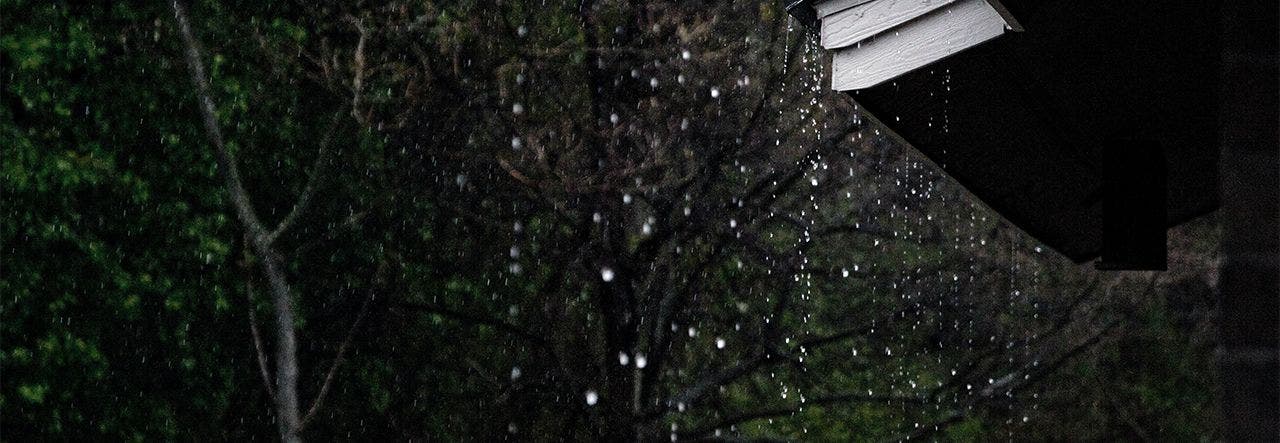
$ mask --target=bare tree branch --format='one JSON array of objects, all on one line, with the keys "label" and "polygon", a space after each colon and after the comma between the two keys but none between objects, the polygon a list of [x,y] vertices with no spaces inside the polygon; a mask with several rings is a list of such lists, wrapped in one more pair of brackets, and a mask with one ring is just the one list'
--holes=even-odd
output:
[{"label": "bare tree branch", "polygon": [[756,369],[768,363],[782,361],[782,356],[776,353],[759,352],[734,365],[717,372],[704,376],[692,385],[671,398],[667,403],[671,404],[688,403],[700,399],[713,389],[731,382],[751,373]]},{"label": "bare tree branch", "polygon": [[359,37],[353,57],[353,70],[351,112],[353,117],[362,124],[367,125],[367,119],[361,115],[359,109],[364,87],[365,69],[365,45],[369,33],[363,24],[363,21],[352,16],[348,16],[347,20],[353,23],[359,32]]},{"label": "bare tree branch", "polygon": [[[696,401],[720,386],[730,383],[764,366],[789,361],[788,351],[783,350],[776,350],[767,352],[759,352],[745,360],[727,368],[704,376],[668,401],[669,405]],[[893,312],[881,321],[851,328],[830,335],[806,339],[799,342],[799,346],[810,349],[835,343],[864,334],[875,328],[877,324],[882,324],[915,308],[909,308]]]},{"label": "bare tree branch", "polygon": [[495,319],[468,313],[442,306],[417,303],[400,302],[395,304],[396,307],[408,309],[440,315],[444,317],[475,324],[489,326],[509,334],[526,340],[539,346],[549,346],[545,339],[511,324]]},{"label": "bare tree branch", "polygon": [[870,403],[907,403],[919,405],[928,402],[926,397],[883,395],[867,395],[859,393],[845,393],[841,394],[830,394],[807,399],[801,404],[797,405],[772,408],[740,413],[722,419],[711,425],[693,430],[678,432],[677,436],[681,438],[698,438],[707,436],[716,430],[759,419],[785,416],[800,412],[807,406],[817,406],[835,404]]},{"label": "bare tree branch", "polygon": [[282,440],[288,443],[302,441],[298,435],[299,415],[297,392],[298,367],[296,353],[297,345],[294,327],[293,304],[289,285],[277,262],[278,258],[267,239],[267,234],[253,207],[248,194],[243,185],[235,157],[227,148],[217,120],[217,112],[200,52],[200,46],[191,28],[185,7],[179,0],[170,1],[181,37],[186,48],[186,60],[192,81],[195,86],[206,132],[215,150],[215,156],[237,215],[251,240],[272,290],[276,317],[277,356],[276,410]]},{"label": "bare tree branch", "polygon": [[1047,364],[1041,365],[1033,363],[1027,364],[998,378],[980,391],[961,407],[949,411],[931,425],[917,428],[887,441],[896,441],[913,440],[926,437],[942,430],[969,415],[973,410],[973,406],[996,397],[1000,392],[1018,390],[1031,386],[1055,372],[1067,362],[1097,344],[1120,323],[1117,319],[1109,322],[1087,338],[1056,356]]},{"label": "bare tree branch", "polygon": [[226,187],[231,195],[233,205],[239,218],[256,240],[260,240],[265,231],[253,208],[247,193],[243,186],[239,170],[234,157],[225,146],[223,137],[217,118],[216,106],[213,101],[206,73],[204,69],[199,47],[190,26],[184,7],[178,0],[173,0],[171,4],[179,26],[180,33],[186,46],[186,57],[191,79],[196,88],[205,129],[215,149],[216,160],[224,178]]},{"label": "bare tree branch", "polygon": [[339,109],[332,117],[328,128],[319,144],[319,150],[314,164],[311,169],[311,176],[290,212],[281,220],[274,230],[267,234],[266,241],[270,244],[274,244],[277,239],[290,228],[296,221],[309,207],[316,189],[321,185],[326,177],[327,169],[332,153],[330,146],[337,130],[341,127],[341,119],[343,111]]},{"label": "bare tree branch", "polygon": [[377,288],[381,283],[386,266],[385,260],[379,266],[373,285],[369,288],[368,293],[356,317],[339,347],[334,360],[331,364],[321,388],[300,423],[300,430],[305,428],[318,411],[330,388],[338,368],[342,363],[358,328],[368,312],[371,303],[376,295]]},{"label": "bare tree branch", "polygon": [[249,306],[248,310],[249,314],[249,321],[252,338],[255,349],[261,377],[264,387],[272,401],[274,402],[276,397],[274,389],[271,382],[271,377],[266,356],[259,329],[255,311],[252,283],[249,283],[248,294]]},{"label": "bare tree branch", "polygon": [[249,325],[257,361],[262,382],[267,393],[272,402],[276,401],[275,389],[273,385],[266,354],[258,325],[256,310],[255,295],[256,291],[251,272],[249,268],[250,255],[247,248],[249,241],[247,234],[241,246],[242,254],[242,260],[239,264],[244,274],[248,310]]}]

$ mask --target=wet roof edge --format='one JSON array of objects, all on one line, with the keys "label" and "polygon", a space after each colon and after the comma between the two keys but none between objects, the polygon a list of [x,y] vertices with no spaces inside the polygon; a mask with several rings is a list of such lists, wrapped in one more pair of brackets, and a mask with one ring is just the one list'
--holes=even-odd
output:
[{"label": "wet roof edge", "polygon": [[787,12],[796,19],[812,31],[816,31],[818,26],[818,21],[817,12],[813,5],[816,0],[783,0]]}]

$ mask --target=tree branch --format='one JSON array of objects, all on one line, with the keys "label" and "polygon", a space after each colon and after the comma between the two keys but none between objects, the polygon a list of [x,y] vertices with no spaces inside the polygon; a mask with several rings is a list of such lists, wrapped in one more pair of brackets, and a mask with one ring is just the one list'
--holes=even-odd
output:
[{"label": "tree branch", "polygon": [[253,208],[248,194],[243,186],[237,163],[232,153],[226,148],[217,118],[216,106],[212,99],[211,89],[201,58],[200,47],[192,31],[184,6],[177,0],[172,0],[171,4],[186,51],[186,59],[191,79],[197,90],[203,124],[207,134],[215,149],[216,160],[224,178],[226,187],[231,196],[232,202],[239,218],[256,241],[260,240],[265,231]]},{"label": "tree branch", "polygon": [[[240,265],[243,272],[246,286],[246,294],[248,305],[248,313],[250,330],[262,382],[273,404],[276,400],[275,390],[272,384],[269,367],[257,320],[255,301],[255,287],[253,283],[253,277],[248,266],[250,256],[246,245],[242,248],[243,258]],[[244,243],[248,244],[249,240],[246,234]]]},{"label": "tree branch", "polygon": [[[772,350],[774,351],[759,352],[748,359],[735,365],[714,373],[705,375],[692,385],[670,399],[668,403],[672,405],[682,402],[689,403],[697,400],[709,393],[713,389],[731,382],[749,374],[755,370],[765,365],[788,361],[789,352],[785,350]],[[866,333],[878,326],[872,326],[886,324],[894,318],[914,309],[915,307],[896,311],[885,317],[882,322],[873,323],[848,329],[831,335],[811,338],[800,341],[798,346],[810,349],[834,343]]]},{"label": "tree branch", "polygon": [[362,304],[355,319],[339,347],[336,355],[328,371],[324,381],[311,406],[301,420],[299,426],[299,431],[305,428],[318,411],[330,388],[337,370],[344,360],[345,356],[355,334],[368,312],[371,303],[376,295],[376,287],[380,284],[387,264],[383,262],[379,266],[373,286],[368,290],[368,295]]},{"label": "tree branch", "polygon": [[712,433],[717,429],[721,429],[757,419],[785,416],[802,411],[804,407],[846,403],[896,403],[925,404],[929,399],[922,397],[882,395],[868,395],[857,393],[844,393],[827,395],[808,399],[800,405],[779,407],[740,413],[724,418],[709,426],[677,433],[680,438],[700,438]]},{"label": "tree branch", "polygon": [[731,382],[754,371],[767,363],[784,360],[779,354],[762,351],[737,364],[712,374],[705,376],[685,390],[669,399],[668,404],[688,403],[700,399],[713,389]]},{"label": "tree branch", "polygon": [[243,186],[235,158],[227,148],[217,120],[217,114],[208,80],[201,59],[200,46],[193,33],[185,8],[179,0],[171,0],[171,5],[186,51],[186,59],[191,79],[195,87],[206,132],[215,150],[215,156],[238,217],[247,232],[271,288],[276,317],[277,337],[276,393],[275,400],[281,438],[286,443],[298,442],[299,416],[297,393],[298,367],[296,354],[297,345],[294,327],[293,303],[289,285],[277,262],[278,258],[267,239],[267,233],[253,208],[248,194]]},{"label": "tree branch", "polygon": [[367,39],[368,33],[367,29],[363,26],[363,21],[352,16],[348,16],[347,20],[352,22],[357,29],[359,37],[353,58],[353,70],[351,112],[353,117],[362,124],[368,125],[367,119],[361,115],[359,109],[361,96],[363,91],[365,72],[365,44]]},{"label": "tree branch", "polygon": [[922,426],[912,431],[891,439],[893,441],[913,440],[925,437],[946,428],[948,425],[958,422],[972,412],[974,406],[992,398],[997,398],[1001,390],[1018,390],[1034,384],[1049,375],[1055,372],[1067,362],[1100,342],[1104,336],[1119,324],[1118,319],[1109,322],[1089,337],[1075,345],[1070,349],[1060,354],[1047,364],[1043,365],[1027,364],[999,378],[981,390],[962,407],[951,410],[930,426]]},{"label": "tree branch", "polygon": [[254,304],[253,290],[251,284],[248,290],[249,310],[249,320],[251,333],[259,367],[262,381],[270,399],[274,402],[276,398],[275,391],[271,383],[271,377],[265,352],[257,322]]},{"label": "tree branch", "polygon": [[295,222],[309,207],[315,192],[325,178],[332,150],[329,149],[335,133],[341,126],[341,119],[343,111],[341,109],[332,116],[328,129],[320,142],[317,157],[313,166],[311,176],[291,210],[266,237],[267,243],[272,244],[295,223]]},{"label": "tree branch", "polygon": [[529,341],[539,346],[548,346],[546,340],[520,328],[500,320],[489,318],[467,313],[441,306],[418,303],[398,303],[394,306],[430,313],[437,314],[441,316],[475,324],[490,326],[509,334]]}]

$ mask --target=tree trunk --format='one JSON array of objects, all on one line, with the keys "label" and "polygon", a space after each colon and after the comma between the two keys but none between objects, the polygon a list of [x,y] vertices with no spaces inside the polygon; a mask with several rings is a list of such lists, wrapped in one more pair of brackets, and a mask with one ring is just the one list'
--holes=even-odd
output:
[{"label": "tree trunk", "polygon": [[[204,69],[199,43],[193,32],[185,7],[179,0],[170,1],[185,49],[189,72],[199,100],[203,123],[211,143],[233,207],[250,240],[270,285],[276,318],[276,335],[277,339],[275,400],[281,440],[288,443],[300,442],[301,419],[297,390],[298,368],[291,290],[278,262],[278,256],[271,244],[272,233],[266,230],[254,210],[248,194],[242,183],[234,156],[226,147],[218,122],[207,74]],[[288,225],[283,224],[276,232],[280,232]]]},{"label": "tree trunk", "polygon": [[263,257],[262,263],[272,291],[276,330],[276,409],[281,441],[288,443],[300,442],[299,432],[301,428],[299,401],[297,387],[299,369],[296,353],[297,345],[294,324],[293,302],[289,285],[270,254],[274,253],[264,240],[259,240],[255,243],[261,243],[259,255]]}]

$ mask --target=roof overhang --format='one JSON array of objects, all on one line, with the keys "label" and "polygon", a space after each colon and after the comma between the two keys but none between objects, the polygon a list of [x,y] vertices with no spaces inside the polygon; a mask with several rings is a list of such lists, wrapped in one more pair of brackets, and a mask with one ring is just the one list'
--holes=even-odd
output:
[{"label": "roof overhang", "polygon": [[[998,4],[984,0],[800,0],[787,5],[789,11],[816,31],[833,52],[833,87],[845,91],[868,112],[1013,224],[1077,262],[1089,261],[1104,252],[1104,224],[1104,202],[1117,194],[1131,201],[1164,200],[1143,207],[1163,212],[1158,232],[1217,208],[1218,85],[1220,54],[1217,2],[1117,2],[1110,0],[1006,0]],[[1155,196],[1106,190],[1115,177],[1144,176],[1163,173],[1161,186],[1142,188]],[[866,59],[867,54],[891,56],[893,61],[916,60],[896,68],[870,62],[844,63],[844,59]],[[862,20],[858,26],[822,31],[842,14]],[[971,18],[940,27],[921,22],[943,20],[960,12]],[[1122,212],[1134,205],[1113,205],[1112,222],[1131,215]],[[940,46],[954,49],[922,58],[911,54]],[[1142,156],[1131,155],[1134,146],[1155,146]],[[876,69],[893,71],[888,76],[869,72]],[[875,49],[877,45],[892,44],[894,50]],[[991,28],[992,20],[1001,20],[1000,30]],[[847,14],[856,7],[864,16]],[[894,16],[905,7],[909,14]]]}]

